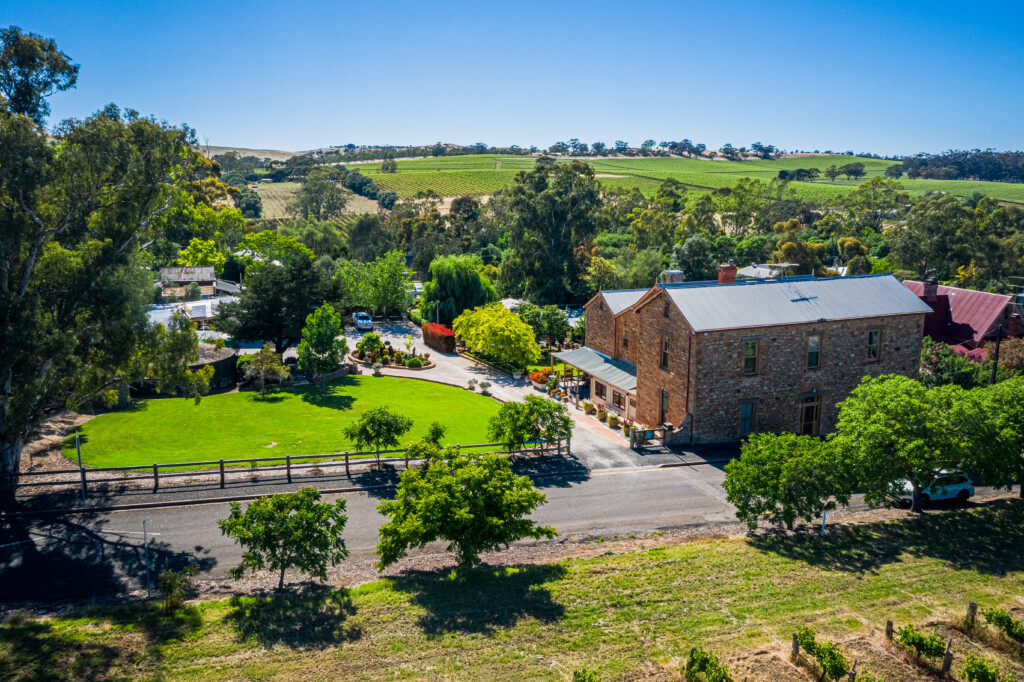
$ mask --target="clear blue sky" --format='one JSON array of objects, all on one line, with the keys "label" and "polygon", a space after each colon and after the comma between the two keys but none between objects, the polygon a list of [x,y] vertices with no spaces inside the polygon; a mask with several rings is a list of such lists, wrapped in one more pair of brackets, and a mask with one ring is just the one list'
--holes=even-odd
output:
[{"label": "clear blue sky", "polygon": [[110,102],[195,128],[201,140],[217,145],[298,150],[334,144],[419,144],[444,142],[544,146],[576,136],[584,141],[689,139],[716,148],[729,141],[738,147],[758,141],[784,148],[907,154],[956,148],[1024,149],[1024,3],[875,1],[730,2],[391,2],[387,1],[165,2],[94,0],[74,2],[0,0],[0,21],[51,37],[82,66],[77,90],[51,97],[52,120],[85,116]]}]

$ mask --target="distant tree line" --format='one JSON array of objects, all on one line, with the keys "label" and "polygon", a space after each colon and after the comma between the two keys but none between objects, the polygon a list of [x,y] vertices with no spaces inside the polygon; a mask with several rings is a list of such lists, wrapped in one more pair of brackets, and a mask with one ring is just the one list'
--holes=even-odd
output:
[{"label": "distant tree line", "polygon": [[983,150],[952,150],[939,154],[920,154],[902,159],[902,171],[910,178],[998,181],[1005,182],[1024,182],[1024,152],[1018,151],[997,152],[991,149]]}]

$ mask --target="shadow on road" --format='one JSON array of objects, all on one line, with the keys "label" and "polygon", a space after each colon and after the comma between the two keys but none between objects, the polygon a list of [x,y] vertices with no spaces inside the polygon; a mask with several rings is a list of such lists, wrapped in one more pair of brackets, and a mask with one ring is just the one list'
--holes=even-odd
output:
[{"label": "shadow on road", "polygon": [[[0,601],[47,601],[69,598],[100,597],[123,592],[145,585],[146,569],[146,552],[142,539],[141,528],[112,530],[107,527],[116,519],[99,519],[97,513],[86,511],[62,516],[30,518],[17,517],[0,519],[0,545],[9,545],[0,552]],[[178,570],[189,564],[195,565],[202,571],[209,571],[217,561],[200,545],[190,552],[175,551],[157,537],[149,536],[149,568],[154,584],[157,575],[168,568]],[[57,508],[78,506],[76,490],[47,495],[47,504]],[[99,504],[113,496],[113,491],[96,486],[90,489],[90,498]]]},{"label": "shadow on road", "polygon": [[281,592],[268,597],[235,597],[231,599],[232,612],[226,618],[237,630],[242,640],[253,640],[266,648],[282,645],[294,648],[321,648],[361,639],[361,628],[347,623],[347,619],[357,612],[345,588],[333,589],[320,585],[311,585],[297,592]]},{"label": "shadow on road", "polygon": [[557,622],[564,616],[565,607],[553,600],[547,584],[566,576],[566,569],[560,565],[523,565],[525,566],[496,568],[485,566],[470,570],[462,576],[444,575],[439,571],[423,572],[410,572],[392,581],[396,590],[411,594],[413,603],[424,608],[426,612],[417,622],[427,635],[437,636],[452,632],[490,634],[496,629],[512,627],[522,618],[532,618],[546,624]]},{"label": "shadow on road", "polygon": [[995,500],[987,503],[966,503],[965,509],[946,513],[911,515],[899,521],[833,527],[825,538],[812,534],[793,535],[775,531],[759,534],[751,539],[751,544],[758,549],[832,570],[865,573],[875,572],[887,564],[898,562],[904,554],[940,559],[959,569],[1000,576],[1024,570],[1024,504],[1019,501]]}]

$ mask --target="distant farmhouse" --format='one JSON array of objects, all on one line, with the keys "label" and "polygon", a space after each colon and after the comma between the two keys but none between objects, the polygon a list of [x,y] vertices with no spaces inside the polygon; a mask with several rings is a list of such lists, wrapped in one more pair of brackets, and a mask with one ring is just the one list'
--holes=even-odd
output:
[{"label": "distant farmhouse", "polygon": [[176,298],[181,299],[185,297],[185,288],[193,282],[200,286],[200,299],[210,299],[219,293],[230,294],[237,294],[240,290],[240,286],[232,282],[217,279],[214,266],[176,266],[160,268],[160,283],[162,290],[162,296],[167,299]]},{"label": "distant farmhouse", "polygon": [[648,289],[600,292],[585,305],[587,347],[555,354],[559,359],[587,373],[591,401],[650,427],[666,426],[666,443],[704,443],[736,440],[754,432],[792,432],[818,436],[835,429],[838,405],[866,375],[896,374],[917,376],[925,318],[933,310],[890,274],[824,278],[809,276],[736,280],[736,267],[720,266],[718,281],[668,282]]}]

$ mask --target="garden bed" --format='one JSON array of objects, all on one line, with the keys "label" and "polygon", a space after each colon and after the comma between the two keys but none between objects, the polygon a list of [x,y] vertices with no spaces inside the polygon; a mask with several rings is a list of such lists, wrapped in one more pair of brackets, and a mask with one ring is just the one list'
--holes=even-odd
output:
[{"label": "garden bed", "polygon": [[[436,367],[436,363],[427,359],[420,367],[411,367],[404,365],[386,364],[381,363],[383,368],[393,368],[413,370],[414,371],[430,369]],[[361,359],[356,355],[357,351],[351,351],[348,356],[348,361],[367,367],[371,367],[375,363],[366,359]],[[422,362],[422,356],[414,356],[420,358]]]}]

